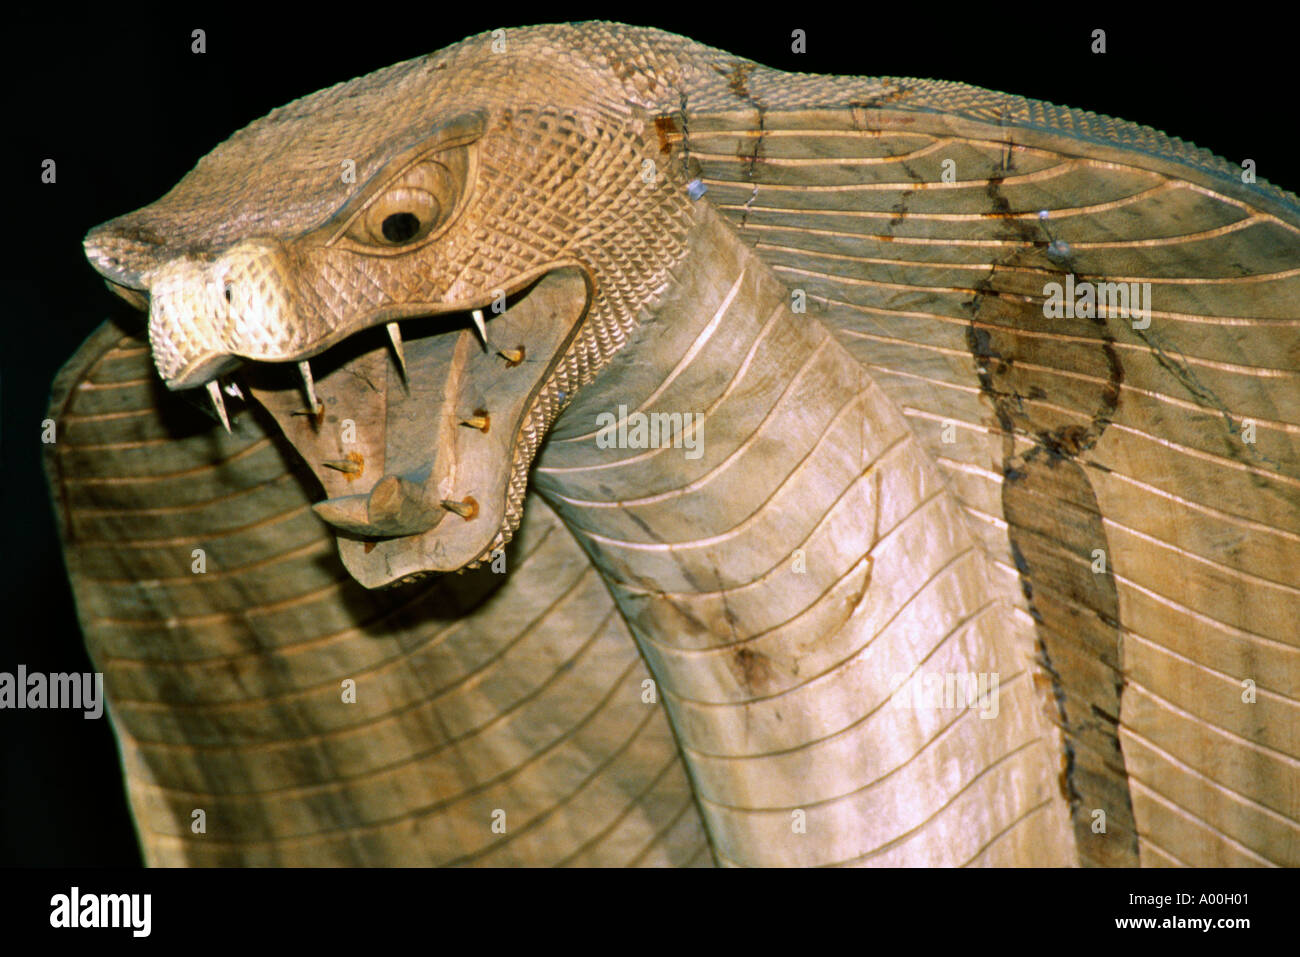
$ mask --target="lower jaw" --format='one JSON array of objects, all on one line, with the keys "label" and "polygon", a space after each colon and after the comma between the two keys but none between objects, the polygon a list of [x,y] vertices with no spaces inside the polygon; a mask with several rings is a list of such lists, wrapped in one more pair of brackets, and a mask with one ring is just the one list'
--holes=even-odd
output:
[{"label": "lower jaw", "polygon": [[372,589],[431,573],[455,571],[485,559],[514,533],[506,509],[512,480],[532,463],[520,461],[520,429],[545,390],[582,324],[590,302],[586,275],[574,266],[549,272],[486,323],[487,348],[465,315],[445,315],[401,321],[406,375],[404,379],[383,327],[368,328],[310,360],[318,408],[311,414],[299,379],[289,364],[250,364],[239,376],[310,468],[324,491],[315,511],[334,528],[344,564],[358,582]]}]

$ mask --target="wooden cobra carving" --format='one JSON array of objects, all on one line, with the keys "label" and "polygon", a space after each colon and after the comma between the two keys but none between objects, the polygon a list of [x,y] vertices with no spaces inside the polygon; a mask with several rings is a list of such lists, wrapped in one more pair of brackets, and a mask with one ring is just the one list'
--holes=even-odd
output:
[{"label": "wooden cobra carving", "polygon": [[[91,231],[86,255],[117,292],[148,311],[148,338],[102,326],[59,374],[52,404],[60,438],[46,459],[85,637],[105,680],[142,844],[151,864],[1004,865],[1300,865],[1300,201],[1191,146],[1124,122],[953,83],[785,74],[661,31],[590,22],[487,34],[295,101],[233,135],[159,201]],[[206,388],[217,416],[182,399]]]}]

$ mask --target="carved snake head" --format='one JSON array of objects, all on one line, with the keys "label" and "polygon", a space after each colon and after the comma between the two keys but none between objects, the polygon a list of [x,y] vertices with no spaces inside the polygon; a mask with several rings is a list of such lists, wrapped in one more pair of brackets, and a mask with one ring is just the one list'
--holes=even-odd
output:
[{"label": "carved snake head", "polygon": [[206,387],[224,421],[226,401],[252,393],[311,467],[325,492],[316,512],[337,529],[343,561],[358,580],[371,588],[423,573],[471,567],[505,544],[519,524],[528,469],[548,428],[571,397],[613,355],[682,254],[690,201],[674,171],[654,168],[662,145],[650,114],[636,101],[640,79],[587,33],[567,39],[562,27],[481,36],[295,101],[250,124],[215,149],[160,201],[92,229],[85,242],[88,259],[123,297],[149,310],[149,337],[158,374],[170,389]]}]

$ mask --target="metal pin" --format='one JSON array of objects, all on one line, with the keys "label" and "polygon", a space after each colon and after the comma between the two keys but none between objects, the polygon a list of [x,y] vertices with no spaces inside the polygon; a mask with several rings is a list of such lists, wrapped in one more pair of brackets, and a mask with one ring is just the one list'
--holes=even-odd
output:
[{"label": "metal pin", "polygon": [[338,471],[350,474],[359,474],[363,468],[361,464],[351,459],[345,459],[341,460],[331,460],[323,461],[322,465]]},{"label": "metal pin", "polygon": [[473,415],[460,423],[461,425],[480,430],[485,433],[489,432],[490,424],[490,417],[487,411],[483,409],[475,409]]},{"label": "metal pin", "polygon": [[472,314],[474,323],[483,343],[484,350],[486,351],[490,348],[486,330],[484,317],[481,310],[473,310]]},{"label": "metal pin", "polygon": [[525,359],[525,349],[522,345],[515,349],[506,349],[498,350],[498,354],[506,360],[509,367],[513,367],[519,365]]},{"label": "metal pin", "polygon": [[298,363],[298,367],[304,382],[305,389],[309,407],[309,414],[316,414],[320,408],[315,392],[313,378],[308,360],[303,360]]},{"label": "metal pin", "polygon": [[205,386],[217,414],[221,422],[228,433],[232,432],[229,420],[224,404],[220,387],[216,379],[209,381]]},{"label": "metal pin", "polygon": [[399,326],[397,322],[390,322],[385,325],[390,338],[404,385],[408,385],[403,343]]},{"label": "metal pin", "polygon": [[458,515],[467,521],[473,519],[478,513],[478,504],[472,496],[466,496],[465,501],[446,500],[442,500],[440,504],[444,508]]}]

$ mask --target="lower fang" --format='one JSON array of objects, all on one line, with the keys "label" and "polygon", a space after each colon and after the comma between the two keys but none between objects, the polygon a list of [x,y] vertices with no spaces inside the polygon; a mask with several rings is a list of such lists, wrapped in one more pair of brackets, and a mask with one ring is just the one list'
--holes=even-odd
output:
[{"label": "lower fang", "polygon": [[352,459],[344,459],[340,460],[330,460],[321,462],[323,466],[348,474],[358,474],[362,472],[363,468],[362,464]]},{"label": "lower fang", "polygon": [[442,500],[440,504],[444,508],[458,515],[467,521],[471,520],[478,515],[478,504],[472,496],[466,496],[465,501],[446,500]]},{"label": "lower fang", "polygon": [[463,426],[469,427],[487,433],[490,427],[490,417],[486,410],[480,409],[476,409],[473,415],[459,423]]}]

